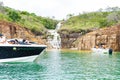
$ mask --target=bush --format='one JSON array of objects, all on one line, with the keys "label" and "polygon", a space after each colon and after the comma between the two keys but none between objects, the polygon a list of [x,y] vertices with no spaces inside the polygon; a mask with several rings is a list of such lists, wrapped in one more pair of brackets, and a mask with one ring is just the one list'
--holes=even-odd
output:
[{"label": "bush", "polygon": [[20,20],[21,18],[20,14],[19,14],[15,11],[10,11],[8,14],[8,16],[13,20],[11,21],[16,22]]}]

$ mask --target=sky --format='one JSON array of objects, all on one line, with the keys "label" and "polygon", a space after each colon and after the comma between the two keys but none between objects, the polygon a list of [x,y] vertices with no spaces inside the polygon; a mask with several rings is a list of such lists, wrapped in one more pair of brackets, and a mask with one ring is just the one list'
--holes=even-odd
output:
[{"label": "sky", "polygon": [[78,15],[79,13],[88,12],[96,11],[100,9],[100,8],[104,9],[108,7],[120,7],[120,0],[0,0],[0,1],[4,3],[4,6],[8,6],[9,7],[17,10],[26,11],[32,13],[34,13],[39,16],[48,17],[52,18],[54,15],[55,19],[61,20],[67,18],[66,16],[69,14],[71,14]]}]

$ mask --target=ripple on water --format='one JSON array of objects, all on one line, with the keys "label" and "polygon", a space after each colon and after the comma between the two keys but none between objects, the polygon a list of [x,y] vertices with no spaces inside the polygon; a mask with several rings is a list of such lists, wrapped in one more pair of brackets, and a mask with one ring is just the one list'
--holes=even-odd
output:
[{"label": "ripple on water", "polygon": [[79,52],[75,52],[69,51],[71,52],[66,52],[62,51],[62,53],[59,49],[59,51],[49,51],[43,55],[38,58],[40,58],[38,62],[36,63],[28,63],[30,62],[22,63],[16,63],[18,62],[12,63],[1,63],[0,66],[0,79],[5,80],[119,80],[120,78],[120,54],[115,54],[111,56],[94,56],[89,53]]}]

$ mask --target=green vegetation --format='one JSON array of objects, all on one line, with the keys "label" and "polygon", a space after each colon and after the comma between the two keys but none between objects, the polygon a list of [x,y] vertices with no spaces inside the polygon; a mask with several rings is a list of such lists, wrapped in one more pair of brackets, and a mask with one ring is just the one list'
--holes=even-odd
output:
[{"label": "green vegetation", "polygon": [[104,10],[102,9],[98,10],[100,11],[85,13],[85,12],[82,14],[78,14],[80,15],[74,16],[69,14],[68,17],[69,15],[69,19],[66,21],[64,23],[61,29],[62,30],[67,30],[71,32],[71,31],[74,32],[72,31],[76,32],[80,32],[85,30],[89,30],[101,28],[108,27],[112,25],[114,25],[120,23],[120,8],[116,7],[111,8],[109,7]]},{"label": "green vegetation", "polygon": [[20,21],[21,17],[20,14],[15,11],[10,11],[8,14],[9,18],[11,18],[13,22],[15,22]]},{"label": "green vegetation", "polygon": [[[81,32],[85,33],[91,30],[97,29],[100,28],[108,27],[112,25],[119,24],[120,22],[120,8],[116,7],[109,7],[107,8],[103,10],[104,9],[99,9],[99,11],[93,12],[85,12],[82,14],[78,14],[80,15],[74,16],[73,14],[69,14],[66,16],[70,18],[66,21],[65,20],[62,26],[60,31],[72,33],[73,32]],[[37,14],[26,12],[28,11],[20,11],[12,9],[8,7],[3,6],[3,4],[4,3],[0,2],[0,20],[8,21],[9,22],[13,22],[19,25],[21,25],[21,26],[29,29],[36,34],[43,34],[45,33],[47,29],[55,29],[56,23],[57,25],[57,20],[55,20],[48,18],[35,15]]]},{"label": "green vegetation", "polygon": [[33,13],[30,13],[26,11],[20,11],[12,9],[8,7],[3,6],[3,4],[4,3],[0,2],[0,20],[8,21],[9,22],[13,22],[19,25],[21,25],[21,26],[29,29],[36,34],[44,34],[45,33],[47,29],[54,29],[57,23],[57,21],[49,18],[38,16]]}]

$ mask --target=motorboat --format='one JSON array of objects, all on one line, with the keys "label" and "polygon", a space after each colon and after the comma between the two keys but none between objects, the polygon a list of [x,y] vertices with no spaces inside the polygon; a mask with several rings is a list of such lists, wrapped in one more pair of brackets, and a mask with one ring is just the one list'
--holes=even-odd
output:
[{"label": "motorboat", "polygon": [[[44,51],[47,46],[46,45],[34,44],[32,43],[34,42],[27,44],[29,43],[23,43],[20,41],[21,42],[17,41],[20,43],[15,44],[17,43],[11,44],[8,43],[4,44],[0,44],[0,62],[23,62],[34,61],[38,56],[40,54]],[[10,40],[7,41],[10,42],[15,41],[12,39]]]},{"label": "motorboat", "polygon": [[93,48],[91,49],[93,54],[99,54],[104,55],[109,54],[109,49],[97,48]]}]

